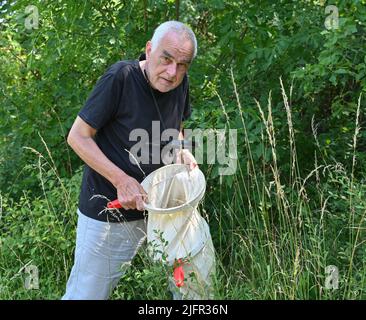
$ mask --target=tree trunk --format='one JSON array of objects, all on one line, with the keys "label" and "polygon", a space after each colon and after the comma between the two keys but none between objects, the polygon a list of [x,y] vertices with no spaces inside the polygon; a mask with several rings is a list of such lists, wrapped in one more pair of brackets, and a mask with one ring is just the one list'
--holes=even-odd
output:
[{"label": "tree trunk", "polygon": [[176,12],[176,20],[179,21],[179,12],[180,4],[180,0],[176,0],[175,2]]}]

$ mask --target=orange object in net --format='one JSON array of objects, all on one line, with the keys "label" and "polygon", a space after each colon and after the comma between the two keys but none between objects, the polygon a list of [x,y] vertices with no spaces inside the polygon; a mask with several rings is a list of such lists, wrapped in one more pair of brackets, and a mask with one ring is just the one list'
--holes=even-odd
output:
[{"label": "orange object in net", "polygon": [[175,282],[176,286],[178,287],[182,287],[184,284],[184,274],[183,263],[181,259],[178,259],[175,267],[174,268],[173,275]]}]

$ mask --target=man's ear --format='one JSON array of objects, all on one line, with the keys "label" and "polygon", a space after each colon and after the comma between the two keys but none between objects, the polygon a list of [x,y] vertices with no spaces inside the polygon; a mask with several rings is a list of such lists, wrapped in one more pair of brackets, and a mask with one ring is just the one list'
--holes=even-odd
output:
[{"label": "man's ear", "polygon": [[152,45],[151,41],[148,41],[146,44],[145,50],[146,56],[146,60],[149,60],[152,48]]}]

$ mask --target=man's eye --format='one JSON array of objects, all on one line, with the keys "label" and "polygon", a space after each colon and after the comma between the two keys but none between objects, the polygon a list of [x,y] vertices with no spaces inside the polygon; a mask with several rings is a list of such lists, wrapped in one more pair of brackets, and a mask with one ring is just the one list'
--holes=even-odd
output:
[{"label": "man's eye", "polygon": [[183,69],[187,69],[188,67],[188,65],[184,63],[179,63],[178,66],[179,68],[183,70]]},{"label": "man's eye", "polygon": [[170,58],[163,56],[163,58],[162,58],[164,63],[169,63],[170,62]]}]

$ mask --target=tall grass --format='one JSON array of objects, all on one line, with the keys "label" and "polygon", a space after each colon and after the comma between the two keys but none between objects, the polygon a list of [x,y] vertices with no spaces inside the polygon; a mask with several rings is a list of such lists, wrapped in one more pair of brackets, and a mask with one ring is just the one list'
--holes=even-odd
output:
[{"label": "tall grass", "polygon": [[[0,194],[2,199],[0,231],[1,235],[0,252],[0,299],[30,299],[34,298],[51,299],[58,299],[62,294],[68,274],[72,265],[72,251],[74,243],[76,217],[74,213],[76,208],[81,179],[81,170],[71,179],[62,178],[58,172],[52,154],[42,136],[39,135],[45,149],[44,154],[31,147],[24,147],[25,152],[32,152],[35,156],[35,161],[24,169],[29,175],[38,180],[40,185],[41,195],[36,196],[29,190],[24,190],[21,198],[15,198],[10,194]],[[28,269],[29,266],[37,269],[39,278],[38,289],[34,287],[33,277],[34,273],[32,268]]]},{"label": "tall grass", "polygon": [[[365,246],[365,187],[354,179],[355,151],[359,129],[360,98],[358,103],[353,144],[353,163],[351,172],[347,172],[341,163],[326,163],[324,156],[319,160],[315,153],[313,170],[303,178],[300,174],[297,158],[295,133],[292,121],[291,109],[281,78],[280,82],[285,111],[287,115],[290,172],[282,172],[277,160],[276,131],[272,114],[271,92],[266,110],[256,101],[263,126],[262,138],[263,152],[270,152],[271,160],[267,163],[265,155],[261,164],[254,163],[248,134],[233,75],[232,79],[238,107],[244,130],[244,147],[246,151],[245,163],[240,166],[232,188],[220,188],[220,194],[224,193],[225,202],[217,203],[215,198],[206,195],[206,206],[211,208],[211,213],[220,227],[214,238],[220,240],[217,248],[220,264],[218,292],[218,298],[251,299],[358,299],[365,298],[366,253]],[[339,270],[338,275],[327,271],[332,264]],[[316,143],[321,151],[315,130],[313,130]]]},{"label": "tall grass", "polygon": [[[215,298],[220,299],[361,299],[366,297],[365,202],[366,188],[355,178],[356,148],[359,131],[360,97],[358,104],[354,137],[352,144],[353,156],[351,173],[340,163],[327,161],[321,150],[317,137],[316,123],[313,123],[313,139],[318,148],[314,155],[314,168],[303,177],[300,173],[295,130],[292,118],[291,107],[281,78],[280,83],[284,107],[287,117],[289,153],[289,172],[285,172],[278,160],[276,128],[273,121],[271,92],[265,108],[256,100],[257,111],[262,123],[261,140],[262,156],[259,163],[254,157],[245,117],[245,110],[242,106],[232,73],[232,81],[243,134],[241,156],[237,172],[232,178],[232,185],[227,184],[224,177],[222,183],[208,188],[205,199],[200,206],[201,212],[209,221],[216,251],[218,267],[215,277]],[[32,194],[25,191],[21,199],[13,199],[11,194],[0,194],[0,299],[58,299],[62,296],[73,261],[73,252],[75,243],[76,209],[81,179],[81,170],[77,171],[73,178],[68,180],[58,174],[51,151],[41,136],[45,149],[44,154],[31,148],[26,149],[34,153],[36,161],[26,169],[40,182],[42,196],[34,198]],[[170,299],[167,279],[173,270],[161,264],[152,263],[143,247],[113,293],[112,299]],[[27,265],[35,265],[39,270],[39,289],[28,290],[25,286],[25,281],[28,275],[25,271]],[[326,271],[331,264],[339,269],[338,285],[336,289],[329,288],[329,275]],[[228,127],[232,127],[222,99],[218,94]],[[213,167],[207,167],[207,176]]]}]

